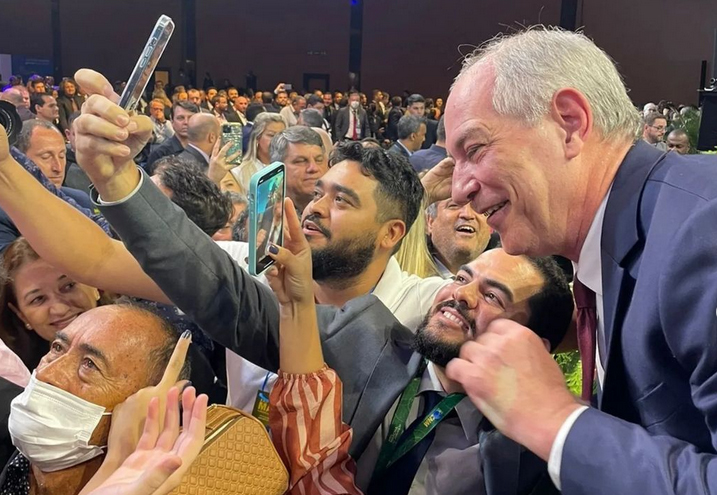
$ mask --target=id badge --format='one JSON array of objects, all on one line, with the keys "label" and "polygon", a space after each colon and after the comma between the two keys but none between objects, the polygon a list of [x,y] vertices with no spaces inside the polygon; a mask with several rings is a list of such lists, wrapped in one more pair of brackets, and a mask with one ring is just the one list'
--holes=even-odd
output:
[{"label": "id badge", "polygon": [[268,429],[269,425],[269,393],[263,390],[257,391],[257,397],[253,408],[252,415],[255,417]]}]

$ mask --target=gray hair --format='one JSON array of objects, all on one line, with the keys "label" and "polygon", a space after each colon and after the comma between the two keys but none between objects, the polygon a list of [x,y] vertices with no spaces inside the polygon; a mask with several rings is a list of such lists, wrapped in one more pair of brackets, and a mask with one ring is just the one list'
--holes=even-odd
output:
[{"label": "gray hair", "polygon": [[271,142],[269,150],[270,154],[270,158],[273,162],[277,161],[282,162],[285,160],[289,144],[303,144],[319,146],[325,152],[323,142],[320,135],[311,128],[303,126],[294,126],[289,128],[274,136]]},{"label": "gray hair", "polygon": [[417,133],[419,129],[421,124],[425,124],[426,121],[425,118],[409,114],[400,118],[397,125],[397,131],[399,139],[405,139],[409,138],[412,133]]},{"label": "gray hair", "polygon": [[437,215],[437,208],[438,202],[432,202],[426,209],[426,215],[434,221]]},{"label": "gray hair", "polygon": [[309,127],[316,127],[320,128],[323,124],[323,116],[321,112],[313,108],[308,108],[303,110],[302,110],[300,114],[303,124]]},{"label": "gray hair", "polygon": [[55,131],[62,137],[62,135],[55,125],[50,122],[38,119],[30,119],[22,123],[23,127],[16,140],[15,147],[23,153],[26,154],[29,150],[33,133],[36,128],[42,128]]},{"label": "gray hair", "polygon": [[444,115],[441,115],[441,116],[438,122],[436,136],[437,142],[445,142],[446,140],[446,132],[445,128]]},{"label": "gray hair", "polygon": [[603,138],[636,138],[640,124],[640,116],[628,96],[626,87],[611,58],[582,33],[576,33],[556,28],[549,29],[539,27],[509,36],[499,35],[480,47],[464,60],[463,67],[456,80],[460,78],[474,66],[486,64],[494,69],[494,82],[492,99],[493,107],[498,114],[519,118],[529,125],[534,126],[548,113],[554,93],[562,88],[573,88],[582,93],[589,103],[593,114],[594,126]]}]

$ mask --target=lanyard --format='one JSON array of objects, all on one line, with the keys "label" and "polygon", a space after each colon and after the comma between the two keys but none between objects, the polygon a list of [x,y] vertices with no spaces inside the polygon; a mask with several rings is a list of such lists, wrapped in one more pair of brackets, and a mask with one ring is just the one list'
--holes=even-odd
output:
[{"label": "lanyard", "polygon": [[421,378],[426,367],[425,361],[419,368],[417,374],[407,386],[401,396],[390,425],[388,435],[382,446],[373,476],[380,476],[383,472],[424,439],[456,406],[466,395],[461,393],[453,393],[442,399],[440,403],[429,412],[420,423],[416,425],[405,440],[399,444],[398,443],[406,428],[405,423],[421,382]]}]

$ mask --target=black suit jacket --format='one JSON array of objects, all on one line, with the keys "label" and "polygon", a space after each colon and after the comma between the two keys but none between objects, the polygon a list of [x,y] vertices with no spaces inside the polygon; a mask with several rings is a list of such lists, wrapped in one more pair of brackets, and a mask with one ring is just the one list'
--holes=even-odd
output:
[{"label": "black suit jacket", "polygon": [[[333,127],[333,138],[335,142],[344,139],[346,134],[349,130],[350,120],[349,107],[346,107],[339,110],[336,115]],[[360,125],[360,133],[359,140],[370,136],[370,127],[367,112],[362,108],[358,110],[358,114]]]},{"label": "black suit jacket", "polygon": [[185,149],[175,134],[151,152],[146,163],[145,168],[149,175],[153,175],[155,162],[164,157],[181,153]]},{"label": "black suit jacket", "polygon": [[426,119],[426,132],[425,139],[422,145],[421,149],[429,149],[432,145],[436,143],[437,139],[437,130],[438,122],[434,120],[430,119]]},{"label": "black suit jacket", "polygon": [[203,155],[196,149],[188,145],[182,152],[177,155],[177,157],[186,161],[187,162],[192,164],[197,167],[200,171],[205,172],[208,168],[209,164]]},{"label": "black suit jacket", "polygon": [[399,107],[395,107],[390,110],[388,114],[386,130],[385,135],[387,139],[394,141],[398,141],[398,135],[397,126],[400,119],[404,114],[403,109]]},{"label": "black suit jacket", "polygon": [[396,142],[389,148],[389,152],[395,153],[403,156],[409,159],[411,155],[409,153],[404,147],[397,142]]},{"label": "black suit jacket", "polygon": [[69,128],[68,124],[68,120],[73,112],[72,101],[73,99],[79,111],[84,100],[80,97],[76,95],[74,97],[60,96],[57,98],[57,102],[59,111],[59,127],[64,137],[64,131]]}]

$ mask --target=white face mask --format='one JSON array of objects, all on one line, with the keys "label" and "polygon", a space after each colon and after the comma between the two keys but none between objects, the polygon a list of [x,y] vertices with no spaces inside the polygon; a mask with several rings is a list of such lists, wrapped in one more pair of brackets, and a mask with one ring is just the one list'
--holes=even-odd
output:
[{"label": "white face mask", "polygon": [[24,392],[12,401],[8,427],[13,444],[32,464],[44,472],[52,472],[62,470],[88,461],[104,453],[102,447],[88,444],[90,438],[102,417],[112,413],[106,413],[104,407],[91,403],[58,388],[38,380],[34,372]]},{"label": "white face mask", "polygon": [[352,101],[350,104],[350,105],[353,110],[357,110],[359,107],[359,102],[357,101]]}]

